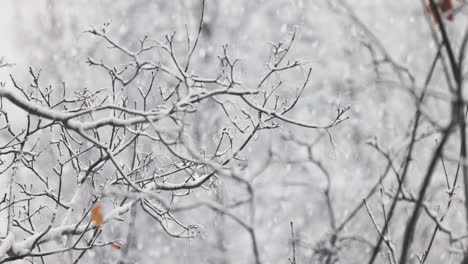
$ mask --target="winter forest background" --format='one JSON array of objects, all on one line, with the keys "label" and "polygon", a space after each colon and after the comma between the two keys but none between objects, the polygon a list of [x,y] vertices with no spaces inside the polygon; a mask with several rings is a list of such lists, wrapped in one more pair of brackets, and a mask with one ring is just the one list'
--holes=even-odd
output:
[{"label": "winter forest background", "polygon": [[5,0],[0,9],[0,210],[0,263],[403,263],[467,263],[468,164],[465,137],[466,95],[464,91],[466,45],[468,41],[467,3],[463,0],[452,1],[298,0],[247,0],[101,1]]}]

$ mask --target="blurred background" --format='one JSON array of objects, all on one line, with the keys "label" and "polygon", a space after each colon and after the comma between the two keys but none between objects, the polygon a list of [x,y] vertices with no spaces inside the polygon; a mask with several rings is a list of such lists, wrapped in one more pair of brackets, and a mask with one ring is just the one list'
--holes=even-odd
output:
[{"label": "blurred background", "polygon": [[[383,225],[382,205],[388,207],[391,200],[385,193],[393,193],[397,185],[393,174],[379,181],[387,168],[387,159],[373,145],[377,144],[392,157],[398,169],[408,140],[415,109],[413,93],[420,93],[436,51],[427,17],[420,1],[328,0],[303,1],[299,0],[206,0],[204,26],[193,64],[198,74],[209,75],[217,70],[223,45],[228,44],[231,57],[240,59],[239,77],[248,88],[265,74],[272,43],[287,42],[293,31],[298,34],[287,59],[304,61],[303,70],[312,69],[310,81],[291,117],[315,124],[326,124],[335,117],[337,108],[350,106],[349,119],[328,131],[306,129],[287,125],[278,130],[264,132],[243,154],[248,163],[246,173],[254,186],[255,214],[243,207],[232,209],[235,214],[246,220],[252,218],[258,239],[261,259],[265,263],[287,263],[292,254],[291,221],[294,225],[297,263],[362,263],[368,259],[377,235],[368,213],[362,208],[340,231],[340,243],[331,245],[331,236],[376,184],[379,190],[366,200],[378,224]],[[0,80],[9,82],[9,73],[24,84],[30,82],[29,67],[41,71],[43,85],[59,86],[65,81],[68,89],[97,91],[108,86],[107,74],[86,64],[87,57],[103,57],[118,64],[124,58],[108,49],[105,43],[84,31],[108,24],[107,32],[130,50],[137,46],[144,35],[158,40],[173,32],[179,49],[186,47],[186,34],[196,35],[201,10],[201,0],[156,1],[152,0],[119,1],[113,0],[53,1],[5,0],[0,11],[0,55],[14,66],[0,69]],[[180,217],[187,223],[202,226],[203,234],[197,239],[179,239],[168,236],[157,223],[137,210],[133,249],[129,254],[136,263],[253,263],[249,234],[230,218],[205,208],[183,212]],[[433,121],[440,125],[447,124],[449,101],[440,99],[448,96],[442,69],[438,67],[429,88],[436,96],[427,98],[424,107],[428,117],[423,123],[408,179],[407,190],[416,194],[429,157],[438,137]],[[245,194],[245,188],[226,178],[218,188],[199,195],[228,204]],[[217,116],[207,105],[204,110],[197,113],[198,122],[191,127],[194,136],[200,144],[208,144],[215,136],[205,132],[205,127],[217,122]],[[446,236],[440,235],[427,263],[451,263],[461,256],[453,252]],[[447,201],[444,175],[437,173],[431,186],[428,202],[435,210]],[[399,207],[390,228],[390,233],[398,250],[411,203]],[[104,248],[87,251],[87,263],[113,263],[119,253],[111,249]],[[427,243],[434,223],[423,220],[416,236],[414,252],[421,252]],[[467,24],[466,15],[462,13],[446,26],[456,46],[460,41],[460,36]],[[286,96],[293,96],[303,83],[305,74],[283,76],[287,88],[281,92]],[[452,228],[461,228],[464,215],[454,210],[446,224]],[[17,110],[12,128],[19,129],[25,125],[25,114]],[[456,157],[459,145],[454,141],[449,143],[445,153]],[[117,225],[104,231],[116,236],[126,233]],[[453,173],[456,164],[448,162],[447,169]],[[153,58],[162,56],[155,51]],[[268,167],[260,170],[268,160]],[[460,196],[454,203],[461,204]],[[383,254],[379,263],[385,263]]]}]

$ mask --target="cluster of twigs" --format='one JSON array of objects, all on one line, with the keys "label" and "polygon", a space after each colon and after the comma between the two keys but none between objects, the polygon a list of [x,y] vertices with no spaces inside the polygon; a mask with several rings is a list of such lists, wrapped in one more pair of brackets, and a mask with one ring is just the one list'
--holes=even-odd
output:
[{"label": "cluster of twigs", "polygon": [[[187,34],[187,50],[184,57],[179,55],[174,34],[166,35],[161,42],[144,36],[135,50],[127,48],[107,33],[107,25],[100,29],[92,29],[88,32],[105,42],[112,49],[129,61],[122,65],[111,65],[103,59],[88,58],[87,63],[109,76],[109,88],[90,90],[73,91],[65,84],[60,88],[42,85],[41,71],[30,70],[32,81],[29,86],[22,86],[12,75],[10,81],[2,83],[0,89],[0,174],[8,178],[9,189],[0,203],[0,212],[8,211],[7,229],[0,242],[0,263],[26,258],[40,258],[44,264],[44,258],[51,255],[68,254],[73,263],[77,263],[86,251],[92,248],[116,244],[111,240],[100,239],[101,223],[97,223],[90,217],[92,205],[102,202],[108,197],[113,204],[103,217],[103,225],[115,220],[123,220],[124,215],[133,208],[138,208],[156,220],[167,234],[176,237],[193,238],[199,233],[196,223],[185,224],[177,218],[178,212],[204,206],[230,217],[250,234],[256,263],[261,263],[253,223],[231,212],[229,208],[253,203],[253,191],[241,168],[235,165],[241,158],[242,152],[262,130],[278,129],[282,123],[311,128],[327,130],[344,121],[346,109],[338,109],[337,117],[328,124],[317,125],[291,118],[287,115],[297,104],[309,81],[311,70],[305,70],[303,81],[292,101],[277,94],[285,86],[280,77],[293,69],[304,73],[301,62],[288,60],[288,54],[296,36],[294,32],[287,44],[274,45],[266,71],[254,87],[246,87],[236,75],[238,61],[229,57],[227,45],[219,59],[220,71],[208,77],[198,75],[196,66],[192,63],[201,35],[204,16],[202,12],[198,30],[194,39]],[[237,201],[235,205],[223,207],[212,201],[199,200],[193,195],[194,189],[211,189],[224,176],[245,185],[250,196]],[[206,124],[206,135],[217,135],[210,146],[201,146],[193,136],[191,125],[197,121],[195,114],[206,104],[214,104],[211,115],[218,116],[226,122],[216,125]],[[26,115],[26,125],[18,130],[14,128],[20,111],[10,109],[21,109]],[[156,51],[167,56],[156,61],[147,58]],[[177,198],[185,203],[176,203]]]}]

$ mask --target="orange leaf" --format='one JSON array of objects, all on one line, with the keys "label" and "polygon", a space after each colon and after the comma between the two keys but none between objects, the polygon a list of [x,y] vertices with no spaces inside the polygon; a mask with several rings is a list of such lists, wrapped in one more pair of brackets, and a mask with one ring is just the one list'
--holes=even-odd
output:
[{"label": "orange leaf", "polygon": [[451,0],[441,0],[443,1],[439,1],[438,5],[441,9],[443,12],[447,12],[452,10],[453,9],[453,5]]},{"label": "orange leaf", "polygon": [[452,12],[453,10],[453,5],[451,0],[443,0],[443,1],[439,3],[439,5],[441,9],[444,13],[450,13],[447,15],[447,19],[450,21],[453,21],[454,17]]},{"label": "orange leaf", "polygon": [[[453,21],[454,17],[453,13],[452,15],[453,9],[453,5],[452,0],[438,0],[436,3],[436,4],[440,9],[442,13],[442,14],[446,14],[446,18],[450,21]],[[433,10],[431,3],[428,3],[426,7],[427,12],[430,14],[434,21],[434,22],[438,22],[437,21],[435,14],[435,10]]]},{"label": "orange leaf", "polygon": [[118,250],[122,249],[123,245],[124,245],[122,241],[116,240],[118,241],[114,241],[110,242],[109,246],[110,245],[113,248]]},{"label": "orange leaf", "polygon": [[121,246],[120,246],[113,242],[111,242],[110,245],[112,248],[119,250],[121,249]]},{"label": "orange leaf", "polygon": [[102,211],[102,207],[99,203],[95,203],[97,204],[94,204],[91,210],[91,220],[95,222],[96,226],[101,227],[104,223],[104,217]]}]

